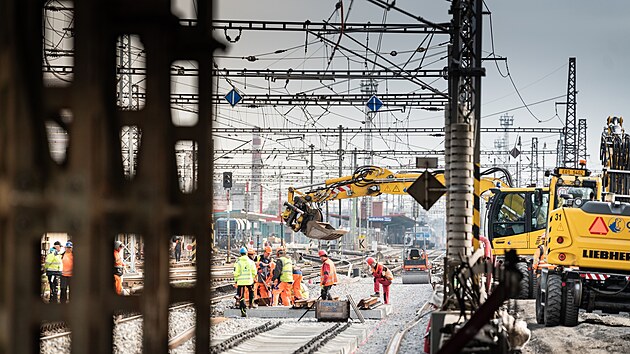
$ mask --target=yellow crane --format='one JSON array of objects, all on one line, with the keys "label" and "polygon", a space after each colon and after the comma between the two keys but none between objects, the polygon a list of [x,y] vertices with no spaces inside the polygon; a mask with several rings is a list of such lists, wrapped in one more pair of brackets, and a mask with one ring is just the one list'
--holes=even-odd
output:
[{"label": "yellow crane", "polygon": [[[284,203],[285,209],[281,216],[283,220],[293,231],[304,233],[307,237],[322,240],[333,240],[339,238],[348,232],[347,230],[339,230],[324,222],[320,205],[328,201],[369,196],[374,197],[382,194],[405,195],[409,187],[420,177],[421,173],[415,172],[395,173],[385,168],[374,166],[361,166],[351,175],[326,180],[323,184],[301,188],[289,187],[288,192],[288,201]],[[480,186],[482,193],[494,188],[507,187],[511,186],[511,177],[505,170],[494,168],[482,172],[482,177]],[[432,175],[444,186],[445,178],[443,173],[435,170]],[[503,179],[486,176],[499,172],[504,173]],[[306,191],[302,190],[306,188],[312,188]]]}]

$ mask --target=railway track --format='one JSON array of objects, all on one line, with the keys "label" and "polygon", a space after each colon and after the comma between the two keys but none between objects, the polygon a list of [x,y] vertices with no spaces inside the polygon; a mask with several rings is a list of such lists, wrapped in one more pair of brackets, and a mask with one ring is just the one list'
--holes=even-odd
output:
[{"label": "railway track", "polygon": [[[352,352],[358,343],[365,339],[367,335],[367,326],[350,322],[342,323],[303,322],[276,322],[270,321],[262,325],[231,336],[216,336],[211,343],[210,353],[230,353],[234,354],[247,352],[268,353],[314,353],[339,352],[340,348],[344,348],[346,352]],[[270,348],[269,343],[275,344]]]}]

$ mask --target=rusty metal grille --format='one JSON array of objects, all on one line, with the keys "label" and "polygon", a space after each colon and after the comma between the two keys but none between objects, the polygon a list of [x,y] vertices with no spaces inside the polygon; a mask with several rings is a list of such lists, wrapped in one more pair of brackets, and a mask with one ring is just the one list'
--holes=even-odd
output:
[{"label": "rusty metal grille", "polygon": [[[196,353],[207,353],[209,345],[210,293],[210,257],[197,256],[197,282],[194,288],[173,288],[169,285],[168,240],[175,234],[195,235],[198,255],[210,255],[209,215],[212,194],[211,107],[211,56],[216,44],[210,37],[211,1],[198,1],[198,21],[192,26],[182,26],[171,13],[169,0],[104,1],[74,1],[74,73],[71,83],[63,87],[45,87],[42,78],[42,8],[45,2],[38,0],[1,0],[0,6],[0,174],[0,353],[38,353],[40,324],[44,321],[66,321],[72,333],[72,353],[112,353],[112,315],[119,310],[143,313],[143,352],[148,353],[168,353],[168,307],[172,302],[193,301],[196,309]],[[42,234],[51,230],[62,230],[72,235],[76,250],[71,304],[46,304],[40,300],[39,244]],[[139,34],[146,50],[146,104],[140,111],[118,110],[116,100],[116,38],[125,34]],[[122,231],[142,234],[145,244],[145,291],[138,297],[116,296],[113,286],[112,267],[113,238]],[[196,60],[199,64],[199,119],[194,127],[177,127],[172,124],[170,114],[170,64],[176,60]],[[174,144],[181,139],[198,143],[198,180],[196,190],[185,194],[179,190]],[[62,109],[70,110],[74,118],[66,127],[69,143],[65,163],[57,164],[51,159],[46,134],[45,120],[55,120]],[[138,126],[142,131],[142,144],[139,148],[136,176],[131,180],[124,178],[120,134],[122,126]]]}]

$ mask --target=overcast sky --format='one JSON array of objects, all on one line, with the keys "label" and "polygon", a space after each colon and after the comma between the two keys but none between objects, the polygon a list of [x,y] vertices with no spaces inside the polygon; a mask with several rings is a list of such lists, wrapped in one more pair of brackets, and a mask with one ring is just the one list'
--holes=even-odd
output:
[{"label": "overcast sky", "polygon": [[[607,115],[627,115],[629,96],[627,86],[629,74],[624,65],[630,56],[630,24],[629,20],[630,6],[629,1],[543,0],[516,1],[488,0],[486,4],[491,12],[496,55],[507,57],[510,73],[525,102],[530,105],[531,114],[525,109],[509,79],[501,76],[493,61],[484,62],[487,74],[482,83],[482,126],[499,127],[499,116],[506,112],[514,116],[514,127],[563,127],[566,107],[557,105],[557,117],[555,102],[563,102],[567,91],[568,57],[577,57],[577,117],[588,119],[588,138],[589,168],[599,168],[599,141]],[[216,61],[221,68],[325,69],[331,49],[305,33],[289,33],[244,31],[238,42],[231,44],[227,52],[218,54]],[[333,108],[325,115],[320,108],[293,109],[289,107],[253,108],[220,106],[217,126],[238,126],[297,127],[312,124],[315,118],[319,127],[363,126],[365,108]],[[334,11],[335,0],[215,0],[215,19],[249,19],[287,21],[339,21],[339,11]],[[269,82],[263,79],[236,80],[230,83],[220,78],[219,91],[224,94],[233,86],[245,94],[266,92],[295,93],[320,86],[319,93],[350,92],[358,93],[359,82],[341,83],[325,88],[318,82],[290,82],[285,89],[284,82]],[[384,34],[379,43],[379,35],[354,34],[354,38],[401,66],[424,39],[425,35],[404,35]],[[413,110],[404,112],[386,112],[377,114],[375,126],[443,127],[443,113]],[[374,149],[443,149],[441,137],[416,136],[374,137]],[[396,6],[435,22],[449,22],[449,2],[438,0],[397,0]],[[364,0],[343,0],[345,12],[352,5],[347,21],[382,23],[385,11]],[[445,54],[448,36],[434,36],[423,64],[425,68],[442,68],[447,60],[437,60]],[[300,149],[312,143],[321,148],[336,148],[337,140],[333,137],[311,136],[305,139],[282,141],[284,146]],[[412,83],[399,80],[379,83],[379,93],[423,92]],[[364,59],[346,52],[336,54],[330,68],[363,68]],[[492,51],[489,16],[484,16],[484,36],[483,49],[486,56]],[[408,17],[392,11],[386,14],[387,23],[418,23]],[[548,149],[555,149],[558,135],[538,134],[540,149],[546,143]],[[217,139],[217,148],[233,148],[241,144],[237,140]],[[484,135],[482,148],[492,150],[498,135]],[[363,137],[354,137],[344,143],[346,148],[363,147]],[[340,44],[365,53],[365,49],[343,36]],[[271,156],[266,162],[272,164],[288,164],[284,156]],[[532,134],[522,134],[523,150],[529,151]],[[377,159],[376,164],[389,165],[410,160],[399,161]],[[240,58],[253,54],[262,59],[252,63]],[[248,163],[250,156],[233,159],[228,163]],[[438,80],[433,85],[440,90],[446,90],[446,81]],[[265,140],[266,148],[281,147],[275,141]],[[503,75],[507,72],[505,62],[496,62]],[[216,31],[214,37],[225,42],[225,33]],[[555,157],[547,156],[546,168],[553,164]],[[510,145],[514,145],[518,134],[510,134]],[[418,62],[412,61],[405,69],[417,68]],[[292,48],[281,54],[259,55]],[[233,40],[238,34],[237,30],[227,33]],[[388,54],[393,50],[401,54],[394,57]],[[306,53],[303,46],[306,41],[310,41]],[[317,157],[321,161],[331,157]],[[412,59],[419,59],[417,52]],[[252,139],[242,136],[238,139]]]}]

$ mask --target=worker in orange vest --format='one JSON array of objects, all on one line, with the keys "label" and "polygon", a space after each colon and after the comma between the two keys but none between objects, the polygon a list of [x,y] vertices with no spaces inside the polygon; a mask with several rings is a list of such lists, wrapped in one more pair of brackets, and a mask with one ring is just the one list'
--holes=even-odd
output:
[{"label": "worker in orange vest", "polygon": [[294,266],[293,269],[292,275],[293,279],[293,285],[292,289],[293,293],[293,298],[294,302],[302,299],[301,290],[302,281],[303,277],[303,274],[301,270],[298,266]]},{"label": "worker in orange vest", "polygon": [[62,256],[62,260],[63,268],[62,266],[61,289],[61,303],[66,303],[68,300],[68,291],[73,271],[73,254],[72,250],[73,248],[73,244],[71,241],[67,241],[65,247],[65,251]]},{"label": "worker in orange vest", "polygon": [[283,248],[279,248],[277,251],[276,265],[273,274],[272,283],[275,283],[275,288],[272,292],[274,296],[273,303],[274,306],[278,305],[278,300],[282,301],[282,306],[292,306],[290,293],[291,294],[293,279],[292,272],[293,274],[293,263],[291,259],[286,256],[286,252]]},{"label": "worker in orange vest", "polygon": [[116,240],[115,244],[114,255],[114,259],[115,263],[114,266],[114,270],[115,290],[118,295],[122,295],[122,278],[124,267],[124,265],[121,252],[122,252],[123,246],[122,242]]},{"label": "worker in orange vest", "polygon": [[270,286],[272,274],[272,264],[271,257],[272,249],[270,246],[266,246],[262,255],[258,255],[255,260],[257,271],[256,281],[254,285],[254,291],[255,299],[264,299],[258,304],[271,305],[271,295]]},{"label": "worker in orange vest", "polygon": [[372,274],[374,278],[374,288],[375,294],[371,295],[376,297],[380,297],[380,285],[382,285],[384,294],[384,304],[389,304],[389,288],[392,283],[393,277],[392,272],[383,265],[378,263],[374,258],[368,257],[366,261],[370,267]]},{"label": "worker in orange vest", "polygon": [[322,300],[332,300],[332,297],[330,293],[330,290],[332,286],[337,284],[338,280],[337,277],[336,268],[334,263],[328,256],[327,252],[324,250],[320,250],[318,254],[322,263],[322,265],[320,273],[321,297]]}]

